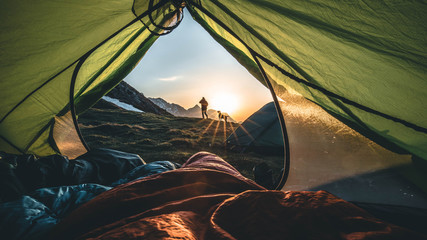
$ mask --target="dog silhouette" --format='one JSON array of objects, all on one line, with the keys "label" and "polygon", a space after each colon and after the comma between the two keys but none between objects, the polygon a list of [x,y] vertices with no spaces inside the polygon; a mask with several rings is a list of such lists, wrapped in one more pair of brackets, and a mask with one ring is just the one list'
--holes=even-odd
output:
[{"label": "dog silhouette", "polygon": [[222,113],[221,111],[217,111],[218,113],[218,118],[220,122],[222,118],[223,119],[225,119],[223,120],[227,123],[228,114],[226,113]]}]

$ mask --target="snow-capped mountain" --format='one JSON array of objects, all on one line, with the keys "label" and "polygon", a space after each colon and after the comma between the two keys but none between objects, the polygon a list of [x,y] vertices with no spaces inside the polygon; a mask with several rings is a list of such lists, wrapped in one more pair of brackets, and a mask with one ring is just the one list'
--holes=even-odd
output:
[{"label": "snow-capped mountain", "polygon": [[145,112],[154,113],[160,115],[170,116],[171,114],[162,108],[159,107],[144,96],[144,95],[128,84],[123,81],[118,85],[106,95],[107,99],[106,100],[124,109],[129,109],[127,110],[133,109],[132,111],[136,111],[135,109],[139,109],[140,111]]},{"label": "snow-capped mountain", "polygon": [[101,98],[109,102],[114,104],[123,109],[130,111],[141,112],[145,112],[131,105],[120,101],[120,100],[106,96],[105,96]]}]

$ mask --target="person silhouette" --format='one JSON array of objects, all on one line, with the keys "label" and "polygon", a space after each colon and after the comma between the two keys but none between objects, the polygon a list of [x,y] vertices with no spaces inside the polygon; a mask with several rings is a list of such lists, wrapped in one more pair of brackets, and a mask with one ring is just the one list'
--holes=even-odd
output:
[{"label": "person silhouette", "polygon": [[202,98],[199,102],[201,105],[202,118],[204,119],[205,115],[207,119],[209,118],[207,114],[207,109],[208,103],[204,97],[202,97]]}]

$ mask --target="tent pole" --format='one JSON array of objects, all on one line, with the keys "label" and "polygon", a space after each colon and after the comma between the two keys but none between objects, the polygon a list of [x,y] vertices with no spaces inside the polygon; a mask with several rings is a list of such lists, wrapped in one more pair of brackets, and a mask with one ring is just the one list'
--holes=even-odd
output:
[{"label": "tent pole", "polygon": [[81,67],[87,58],[90,54],[86,54],[85,57],[80,60],[74,70],[73,73],[70,85],[69,101],[70,105],[71,114],[75,129],[81,142],[87,151],[91,150],[85,141],[81,133],[78,123],[76,115],[76,111],[74,99],[74,95],[75,85],[78,73]]},{"label": "tent pole", "polygon": [[282,131],[282,136],[284,141],[285,153],[285,165],[283,173],[279,182],[275,188],[277,190],[281,190],[285,184],[287,180],[289,175],[290,165],[290,152],[289,137],[288,137],[286,125],[280,105],[271,83],[264,69],[260,63],[258,57],[257,57],[255,52],[251,49],[249,49],[255,61],[258,66],[267,85],[273,98],[276,109],[279,119]]},{"label": "tent pole", "polygon": [[111,39],[119,33],[124,29],[148,14],[164,5],[168,0],[162,0],[154,6],[149,6],[152,7],[137,17],[125,26],[106,39],[90,50],[80,58],[73,72],[73,73],[70,85],[69,102],[72,118],[74,125],[76,131],[78,135],[81,142],[87,151],[91,150],[90,149],[83,137],[79,128],[77,119],[76,114],[76,110],[74,100],[74,95],[75,85],[78,73],[81,67],[85,61],[92,53],[106,42]]}]

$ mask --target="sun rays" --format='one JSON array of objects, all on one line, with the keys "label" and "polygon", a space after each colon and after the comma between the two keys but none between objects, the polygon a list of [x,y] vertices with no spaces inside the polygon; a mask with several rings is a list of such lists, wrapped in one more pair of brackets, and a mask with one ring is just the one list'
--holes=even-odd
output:
[{"label": "sun rays", "polygon": [[[209,124],[205,127],[196,141],[196,142],[200,142],[206,134],[206,133],[214,131],[213,132],[212,134],[207,134],[212,136],[210,140],[210,146],[214,145],[216,140],[222,135],[223,138],[221,142],[226,146],[226,141],[229,136],[233,136],[237,143],[239,142],[238,136],[237,136],[235,132],[236,128],[234,127],[233,123],[229,122],[221,121],[210,119],[210,120]],[[239,126],[251,139],[255,139],[254,138],[249,132],[249,131],[239,124]],[[207,120],[201,119],[203,120],[198,121],[197,124],[201,124],[202,122]]]},{"label": "sun rays", "polygon": [[219,126],[219,124],[222,122],[218,121],[215,128],[213,136],[212,135],[211,145],[213,145],[215,141]]},{"label": "sun rays", "polygon": [[[211,120],[211,121],[208,125],[202,132],[196,142],[198,142],[202,139],[206,132],[207,132],[214,122],[214,120]],[[197,122],[197,124],[199,124],[203,122],[205,120],[203,119]]]}]

